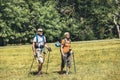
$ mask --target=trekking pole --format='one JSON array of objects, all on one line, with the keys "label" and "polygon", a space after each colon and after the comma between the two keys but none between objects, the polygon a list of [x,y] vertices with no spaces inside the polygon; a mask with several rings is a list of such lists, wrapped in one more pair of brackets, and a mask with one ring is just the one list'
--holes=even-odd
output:
[{"label": "trekking pole", "polygon": [[46,73],[47,75],[48,66],[50,54],[50,51],[49,51],[47,63],[46,69]]},{"label": "trekking pole", "polygon": [[34,59],[33,57],[32,63],[29,70],[28,77],[30,73],[34,62],[35,57]]},{"label": "trekking pole", "polygon": [[75,62],[74,53],[72,53],[73,57],[74,67],[74,72],[76,75],[76,66]]}]

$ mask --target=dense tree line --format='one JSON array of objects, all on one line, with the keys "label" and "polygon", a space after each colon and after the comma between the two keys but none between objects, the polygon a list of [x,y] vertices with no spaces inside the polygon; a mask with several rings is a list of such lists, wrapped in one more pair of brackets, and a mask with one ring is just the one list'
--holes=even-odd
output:
[{"label": "dense tree line", "polygon": [[23,44],[27,43],[31,43],[33,38],[36,33],[36,29],[40,27],[44,29],[44,33],[47,38],[48,43],[49,42],[53,42],[61,39],[64,32],[68,31],[71,33],[71,37],[73,41],[86,40],[100,39],[113,38],[119,38],[120,36],[120,32],[119,28],[120,22],[120,1],[118,0],[0,0],[0,45],[13,44],[18,44],[23,43]]}]

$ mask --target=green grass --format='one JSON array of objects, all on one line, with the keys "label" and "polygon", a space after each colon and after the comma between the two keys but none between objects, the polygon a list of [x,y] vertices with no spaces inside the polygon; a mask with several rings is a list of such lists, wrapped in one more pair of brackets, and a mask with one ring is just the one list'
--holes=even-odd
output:
[{"label": "green grass", "polygon": [[[11,46],[1,47],[0,50],[0,80],[120,80],[120,40],[116,39],[117,40],[111,40],[93,41],[74,42],[72,44],[73,51],[75,52],[75,57],[77,72],[75,75],[74,72],[73,63],[72,65],[71,72],[69,76],[65,75],[59,75],[58,73],[60,69],[60,62],[61,64],[59,48],[56,48],[53,43],[50,43],[49,46],[51,46],[53,51],[50,54],[50,59],[48,71],[48,74],[45,74],[46,68],[46,64],[48,55],[46,55],[46,59],[44,64],[43,67],[43,77],[40,77],[36,75],[30,74],[29,78],[28,76],[28,72],[33,58],[31,47],[31,45],[27,45]],[[33,73],[37,71],[37,63],[35,60],[32,70]]]}]

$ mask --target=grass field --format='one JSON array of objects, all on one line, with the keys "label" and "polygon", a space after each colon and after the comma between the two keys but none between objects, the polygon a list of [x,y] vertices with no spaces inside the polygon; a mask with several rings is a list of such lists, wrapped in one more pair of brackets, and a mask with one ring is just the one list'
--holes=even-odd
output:
[{"label": "grass field", "polygon": [[37,70],[37,62],[35,61],[33,66],[32,71],[29,77],[28,78],[28,73],[30,66],[32,62],[33,57],[31,47],[31,45],[26,45],[12,46],[0,47],[0,80],[120,80],[120,40],[118,39],[113,39],[115,40],[110,40],[94,41],[90,41],[76,42],[72,43],[72,47],[75,54],[75,58],[76,64],[77,72],[78,73],[74,74],[74,68],[72,63],[72,66],[70,75],[61,75],[58,73],[60,69],[60,62],[61,64],[59,48],[56,48],[53,43],[50,43],[49,46],[51,46],[53,51],[50,54],[50,59],[48,71],[48,74],[45,74],[46,68],[46,64],[48,55],[46,55],[46,59],[44,64],[43,67],[43,77],[40,77],[36,75],[35,74]]}]

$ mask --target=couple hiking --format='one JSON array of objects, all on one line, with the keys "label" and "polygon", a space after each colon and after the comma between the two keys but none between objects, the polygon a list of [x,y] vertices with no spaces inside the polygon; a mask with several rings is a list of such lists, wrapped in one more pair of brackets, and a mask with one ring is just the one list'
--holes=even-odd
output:
[{"label": "couple hiking", "polygon": [[[39,28],[37,31],[38,34],[36,35],[35,36],[33,40],[32,48],[33,52],[34,58],[36,58],[38,62],[38,75],[41,76],[42,74],[42,68],[45,58],[45,53],[46,55],[45,50],[46,47],[50,53],[51,50],[52,51],[50,47],[46,44],[46,38],[43,34],[43,29]],[[69,32],[65,32],[64,35],[64,39],[62,39],[60,48],[61,56],[61,73],[63,73],[63,70],[66,64],[66,74],[68,74],[70,69],[71,63],[71,56],[72,52],[71,47],[71,43],[70,36]]]}]

